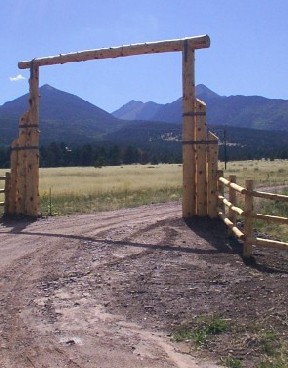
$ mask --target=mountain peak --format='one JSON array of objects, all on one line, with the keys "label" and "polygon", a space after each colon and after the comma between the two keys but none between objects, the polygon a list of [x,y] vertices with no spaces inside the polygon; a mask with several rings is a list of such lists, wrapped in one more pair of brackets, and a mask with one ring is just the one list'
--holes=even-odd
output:
[{"label": "mountain peak", "polygon": [[42,91],[45,90],[49,91],[53,91],[57,89],[48,84],[45,84],[43,85],[39,88],[41,92]]},{"label": "mountain peak", "polygon": [[196,94],[199,98],[204,100],[205,101],[207,99],[217,98],[221,97],[221,96],[211,90],[203,84],[200,84],[196,86]]},{"label": "mountain peak", "polygon": [[[153,117],[156,113],[161,105],[151,101],[145,103],[141,101],[139,101],[131,100],[120,108],[112,113],[116,118],[124,119],[128,120],[152,120]],[[141,119],[140,118],[141,115]]]}]

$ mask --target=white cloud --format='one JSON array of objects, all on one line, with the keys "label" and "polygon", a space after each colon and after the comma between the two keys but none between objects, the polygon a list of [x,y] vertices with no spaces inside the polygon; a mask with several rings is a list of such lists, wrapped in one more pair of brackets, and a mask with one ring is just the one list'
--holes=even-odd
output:
[{"label": "white cloud", "polygon": [[26,79],[25,77],[20,74],[19,74],[15,77],[9,77],[9,78],[11,82],[15,82]]}]

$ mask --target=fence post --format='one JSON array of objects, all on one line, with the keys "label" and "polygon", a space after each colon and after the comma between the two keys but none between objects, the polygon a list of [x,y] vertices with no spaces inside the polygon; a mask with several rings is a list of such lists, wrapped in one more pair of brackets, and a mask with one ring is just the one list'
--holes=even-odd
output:
[{"label": "fence post", "polygon": [[203,141],[196,145],[196,214],[199,216],[207,216],[207,185],[206,168],[206,158],[207,146],[202,142],[207,140],[206,115],[206,104],[203,102],[197,99],[195,103],[196,107],[195,126],[195,135],[196,141]]},{"label": "fence post", "polygon": [[[237,206],[237,199],[236,192],[233,188],[229,187],[229,202],[233,204],[235,206]],[[228,216],[228,217],[230,220],[234,225],[236,224],[237,216],[235,212],[230,208],[229,207]],[[234,175],[230,175],[229,177],[229,181],[232,183],[236,183],[236,176]],[[229,229],[230,230],[229,232],[231,233],[231,230]]]},{"label": "fence post", "polygon": [[188,41],[185,45],[182,55],[182,61],[183,65],[182,67],[183,89],[183,114],[182,135],[182,139],[183,147],[182,145],[183,161],[183,189],[182,210],[182,214],[185,219],[196,215],[196,169],[195,146],[195,135],[195,77],[194,73],[195,57],[195,53]]},{"label": "fence post", "polygon": [[9,210],[10,191],[11,175],[8,171],[5,176],[5,199],[4,210],[4,214],[8,214]]},{"label": "fence post", "polygon": [[250,193],[253,191],[254,187],[253,180],[249,179],[250,180],[246,180],[246,187],[247,191],[245,195],[245,207],[244,214],[245,212],[244,230],[245,240],[244,242],[243,257],[247,258],[252,256],[252,246],[253,230],[252,217],[254,205],[253,204],[253,195]]},{"label": "fence post", "polygon": [[[223,170],[218,170],[217,172],[218,176],[217,178],[218,186],[218,195],[223,196],[224,196],[224,184],[221,182],[219,180],[220,177],[223,177]],[[225,214],[225,206],[223,202],[218,200],[218,208],[221,209]]]},{"label": "fence post", "polygon": [[208,134],[208,140],[212,142],[208,144],[207,153],[207,208],[208,216],[211,218],[217,218],[218,213],[217,206],[217,188],[218,176],[217,172],[218,166],[218,138],[214,134],[209,131]]}]

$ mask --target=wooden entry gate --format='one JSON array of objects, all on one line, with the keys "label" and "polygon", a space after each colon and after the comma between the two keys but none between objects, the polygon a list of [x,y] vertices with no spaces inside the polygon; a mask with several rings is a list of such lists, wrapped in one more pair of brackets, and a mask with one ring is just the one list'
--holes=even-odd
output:
[{"label": "wooden entry gate", "polygon": [[181,39],[130,45],[118,47],[84,51],[49,57],[36,58],[31,61],[18,62],[19,69],[30,69],[29,89],[30,93],[29,102],[29,110],[20,118],[19,127],[19,137],[12,142],[11,149],[11,179],[7,198],[6,213],[12,215],[22,214],[20,215],[39,216],[39,67],[49,65],[128,56],[145,54],[182,51],[183,106],[183,126],[182,130],[183,156],[183,217],[187,218],[195,215],[217,217],[217,200],[216,196],[217,180],[218,138],[206,130],[206,108],[205,103],[195,99],[195,50],[210,47],[210,40],[207,35],[199,36]]}]

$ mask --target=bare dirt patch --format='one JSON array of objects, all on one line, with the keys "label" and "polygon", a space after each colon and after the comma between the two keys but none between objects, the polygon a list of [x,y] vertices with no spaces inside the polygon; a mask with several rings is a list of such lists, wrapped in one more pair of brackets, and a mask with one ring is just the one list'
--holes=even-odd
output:
[{"label": "bare dirt patch", "polygon": [[[0,367],[100,367],[104,368],[131,367],[159,368],[212,367],[220,360],[235,359],[245,367],[255,367],[257,363],[269,355],[269,349],[276,351],[280,341],[287,342],[287,313],[288,275],[287,252],[259,249],[254,250],[254,258],[247,264],[239,254],[241,245],[228,238],[222,222],[196,218],[186,223],[181,217],[180,204],[170,203],[89,215],[68,216],[43,219],[33,222],[24,219],[16,221],[3,220],[0,227],[0,332]],[[208,336],[197,343],[195,332],[203,331],[203,325],[212,319],[224,321],[226,328]],[[175,342],[175,332],[192,331],[193,338],[184,338],[182,342]]]}]

